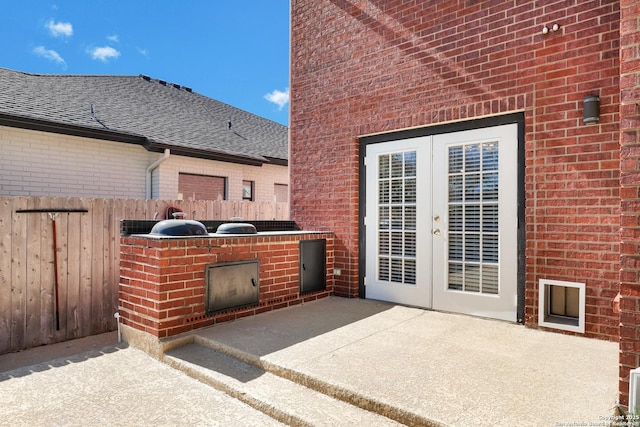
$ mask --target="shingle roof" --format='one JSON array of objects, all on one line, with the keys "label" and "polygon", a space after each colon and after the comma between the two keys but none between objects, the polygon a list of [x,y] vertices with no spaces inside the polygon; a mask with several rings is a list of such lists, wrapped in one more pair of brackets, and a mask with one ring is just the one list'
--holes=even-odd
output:
[{"label": "shingle roof", "polygon": [[266,161],[286,162],[288,155],[288,132],[285,126],[199,94],[188,88],[143,76],[57,75],[32,74],[0,68],[0,115],[87,129],[93,134],[117,134],[137,136],[147,148],[156,151],[166,148],[176,150],[182,154],[208,158],[226,157],[260,163]]}]

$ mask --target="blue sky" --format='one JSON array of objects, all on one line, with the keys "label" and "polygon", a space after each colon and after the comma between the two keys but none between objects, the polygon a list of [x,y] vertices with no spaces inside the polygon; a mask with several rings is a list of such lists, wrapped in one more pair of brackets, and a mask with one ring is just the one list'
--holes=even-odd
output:
[{"label": "blue sky", "polygon": [[55,74],[145,75],[192,88],[196,92],[283,124],[288,124],[289,48],[289,0],[82,0],[37,1],[33,0],[0,0],[0,67],[32,73]]}]

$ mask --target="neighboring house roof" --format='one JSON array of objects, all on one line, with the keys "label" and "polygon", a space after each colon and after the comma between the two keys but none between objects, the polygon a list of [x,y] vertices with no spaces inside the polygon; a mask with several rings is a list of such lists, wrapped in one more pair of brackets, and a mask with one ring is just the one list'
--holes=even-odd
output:
[{"label": "neighboring house roof", "polygon": [[144,76],[58,75],[33,74],[0,68],[0,125],[13,126],[143,145],[147,150],[160,152],[169,147],[174,154],[256,165],[268,162],[286,165],[288,157],[288,130],[285,126],[199,94],[189,88]]}]

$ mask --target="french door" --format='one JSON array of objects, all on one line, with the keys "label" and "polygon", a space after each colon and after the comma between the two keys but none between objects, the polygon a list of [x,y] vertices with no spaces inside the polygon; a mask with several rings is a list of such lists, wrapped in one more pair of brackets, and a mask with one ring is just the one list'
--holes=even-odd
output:
[{"label": "french door", "polygon": [[373,144],[366,146],[366,263],[365,286],[366,297],[438,310],[456,312],[512,321],[516,320],[517,294],[517,124],[494,127]]}]

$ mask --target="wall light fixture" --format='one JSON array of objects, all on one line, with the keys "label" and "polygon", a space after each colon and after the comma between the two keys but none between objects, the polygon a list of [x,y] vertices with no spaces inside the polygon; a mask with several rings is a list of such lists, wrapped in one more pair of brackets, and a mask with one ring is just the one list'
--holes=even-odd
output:
[{"label": "wall light fixture", "polygon": [[600,117],[600,98],[596,95],[587,95],[584,100],[583,115],[583,120],[584,124],[595,124],[599,123]]}]

